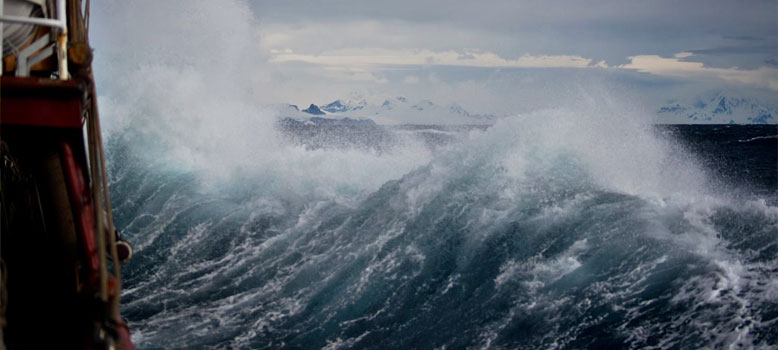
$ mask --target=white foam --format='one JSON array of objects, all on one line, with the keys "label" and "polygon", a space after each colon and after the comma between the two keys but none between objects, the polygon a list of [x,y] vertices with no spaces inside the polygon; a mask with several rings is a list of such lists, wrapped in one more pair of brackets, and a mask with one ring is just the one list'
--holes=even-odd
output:
[{"label": "white foam", "polygon": [[772,135],[768,136],[759,136],[747,139],[739,140],[737,141],[743,143],[752,142],[757,140],[768,139],[778,138],[778,135]]},{"label": "white foam", "polygon": [[206,187],[218,186],[231,180],[253,179],[254,184],[263,184],[257,191],[273,192],[290,191],[304,195],[347,199],[366,191],[373,191],[385,182],[399,177],[429,160],[431,155],[424,148],[408,139],[390,152],[379,153],[366,150],[309,150],[286,142],[276,131],[277,111],[263,107],[254,99],[252,74],[257,72],[257,63],[262,61],[256,42],[255,23],[250,9],[244,1],[234,0],[215,2],[204,0],[159,2],[150,0],[96,4],[95,26],[100,28],[93,39],[97,48],[95,68],[100,81],[101,108],[106,134],[121,135],[129,129],[149,140],[158,140],[163,145],[133,144],[134,152],[165,160],[166,166],[185,171],[194,171]]}]

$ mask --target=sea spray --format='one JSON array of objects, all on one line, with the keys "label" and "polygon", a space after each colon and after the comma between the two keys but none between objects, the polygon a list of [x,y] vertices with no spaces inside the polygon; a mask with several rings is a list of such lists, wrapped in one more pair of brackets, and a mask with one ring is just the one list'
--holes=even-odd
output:
[{"label": "sea spray", "polygon": [[715,175],[673,139],[657,135],[639,114],[594,89],[582,92],[579,99],[558,102],[560,107],[503,119],[487,130],[474,129],[450,147],[429,149],[423,139],[405,136],[393,147],[336,147],[306,148],[276,131],[276,115],[252,102],[250,78],[257,61],[251,15],[244,2],[114,2],[101,4],[94,19],[112,18],[111,23],[94,24],[120,34],[96,39],[102,111],[108,125],[107,150],[117,223],[137,253],[125,270],[124,312],[133,330],[133,339],[141,349],[376,348],[767,348],[776,346],[778,214],[774,199],[748,193],[736,196],[715,186]]},{"label": "sea spray", "polygon": [[111,1],[96,8],[95,20],[111,22],[95,24],[118,34],[94,38],[100,50],[96,64],[101,77],[101,110],[107,125],[106,133],[127,139],[132,133],[132,146],[137,156],[166,169],[193,173],[201,186],[224,184],[232,178],[250,178],[256,186],[234,189],[238,191],[253,190],[302,193],[330,198],[335,194],[344,194],[344,200],[367,189],[372,191],[389,179],[394,179],[430,159],[429,152],[408,138],[393,147],[393,152],[307,150],[281,137],[276,129],[277,111],[262,106],[253,99],[254,82],[250,77],[259,70],[260,54],[257,47],[251,12],[243,1],[213,2],[209,1],[133,2]]},{"label": "sea spray", "polygon": [[[118,196],[136,198],[116,208],[129,238],[144,245],[127,273],[129,289],[124,297],[140,346],[243,348],[280,347],[410,348],[449,347],[604,347],[623,348],[655,346],[661,348],[772,344],[775,303],[769,296],[776,293],[772,278],[776,264],[777,209],[758,199],[737,200],[706,186],[707,175],[677,143],[655,137],[650,129],[591,128],[583,107],[577,113],[561,110],[546,111],[505,120],[485,131],[472,131],[465,142],[433,154],[431,160],[378,187],[365,186],[363,192],[348,202],[327,191],[311,196],[308,187],[287,186],[285,191],[258,191],[238,196],[184,180],[198,177],[197,171],[171,173],[125,158],[114,173],[144,173],[147,180],[128,187],[125,180],[117,182]],[[360,150],[306,150],[292,149],[322,157],[358,157]],[[603,158],[602,151],[619,158],[650,156],[643,162],[618,163]],[[132,142],[111,144],[112,156],[133,148]],[[596,144],[620,144],[628,140],[643,140],[611,150]],[[282,178],[292,184],[311,174],[303,172]],[[248,186],[257,178],[242,177],[233,185]],[[656,170],[674,162],[680,166],[665,172]],[[624,182],[627,175],[640,177],[644,182]],[[552,138],[556,133],[566,133],[573,139]]]}]

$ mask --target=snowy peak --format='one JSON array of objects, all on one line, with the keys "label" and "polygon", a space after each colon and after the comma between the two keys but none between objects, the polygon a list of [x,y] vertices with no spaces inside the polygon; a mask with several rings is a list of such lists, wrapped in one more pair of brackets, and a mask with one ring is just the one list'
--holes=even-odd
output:
[{"label": "snowy peak", "polygon": [[312,104],[306,109],[301,111],[303,112],[314,115],[325,115],[325,114],[319,107],[314,104]]},{"label": "snowy peak", "polygon": [[385,97],[379,98],[371,98],[372,104],[364,103],[364,98],[358,109],[341,102],[342,108],[338,106],[338,111],[326,109],[332,116],[367,117],[372,119],[381,124],[480,124],[493,122],[496,117],[489,115],[472,114],[457,104],[446,106],[439,105],[429,100],[424,99],[414,102],[403,96]]},{"label": "snowy peak", "polygon": [[453,112],[452,113],[461,115],[466,116],[471,116],[470,113],[463,108],[457,104],[453,104],[449,106],[449,111]]},{"label": "snowy peak", "polygon": [[335,101],[321,107],[321,109],[331,113],[342,112],[346,110],[346,105],[345,107],[339,99]]},{"label": "snowy peak", "polygon": [[705,124],[778,124],[778,107],[752,98],[735,96],[729,96],[721,91],[700,96],[686,102],[672,101],[658,109],[657,113],[661,122],[666,123]]},{"label": "snowy peak", "polygon": [[719,113],[723,113],[732,114],[731,105],[725,97],[721,97],[715,108],[712,113],[716,114]]},{"label": "snowy peak", "polygon": [[397,124],[491,124],[498,118],[493,115],[471,113],[458,104],[440,105],[426,99],[414,101],[402,96],[374,96],[370,97],[358,96],[353,96],[349,99],[337,99],[324,105],[311,104],[307,109],[301,109],[296,106],[285,104],[277,108],[281,119],[287,118],[301,123],[310,122],[314,118],[325,116],[327,120],[316,120],[315,125],[325,125],[329,119],[340,120],[347,124],[353,124],[357,121],[371,120],[378,124],[390,125]]},{"label": "snowy peak", "polygon": [[362,102],[355,105],[352,105],[348,103],[344,103],[339,99],[321,107],[321,110],[331,113],[341,113],[355,110],[359,110],[363,109],[366,102],[362,103]]}]

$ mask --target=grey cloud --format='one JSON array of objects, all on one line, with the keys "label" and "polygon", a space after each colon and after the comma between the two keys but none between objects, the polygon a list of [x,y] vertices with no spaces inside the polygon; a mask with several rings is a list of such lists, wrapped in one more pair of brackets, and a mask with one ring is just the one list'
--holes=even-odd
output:
[{"label": "grey cloud", "polygon": [[[269,61],[274,49],[315,56],[329,50],[365,49],[421,49],[462,53],[459,59],[472,59],[474,52],[492,52],[509,61],[525,55],[577,55],[598,62],[605,59],[610,66],[626,63],[632,55],[660,55],[667,58],[678,52],[696,50],[689,59],[712,67],[752,67],[778,64],[777,56],[764,53],[778,39],[774,1],[666,1],[603,0],[583,1],[436,1],[402,0],[376,2],[354,1],[248,1],[252,14],[247,12],[242,0],[220,2],[200,1],[107,0],[95,3],[92,36],[96,51],[96,70],[100,85],[115,88],[102,90],[119,96],[134,80],[117,78],[141,69],[170,66],[176,68],[162,71],[191,82],[201,75],[204,81],[217,81],[224,91],[256,94],[255,99],[261,103],[290,102],[299,104],[332,101],[356,90],[426,98],[442,103],[452,101],[474,104],[472,111],[507,113],[555,105],[561,96],[576,96],[579,86],[601,85],[616,91],[627,91],[638,96],[666,94],[671,88],[690,86],[687,80],[614,69],[545,69],[452,67],[433,64],[394,66],[336,71],[324,66],[292,61],[278,64]],[[408,76],[418,77],[418,84],[404,84]]]},{"label": "grey cloud", "polygon": [[585,1],[546,1],[542,0],[504,1],[467,1],[455,3],[443,0],[431,1],[402,0],[373,2],[336,0],[324,2],[316,1],[271,1],[260,0],[251,2],[257,16],[272,21],[297,22],[324,18],[333,20],[356,19],[380,19],[430,23],[455,23],[462,26],[483,28],[497,32],[513,32],[529,29],[545,29],[562,26],[573,29],[585,26],[601,26],[610,27],[621,24],[636,28],[666,28],[701,33],[720,32],[728,37],[747,37],[762,38],[766,35],[774,35],[776,28],[776,3],[770,0],[753,1],[705,0],[674,1],[670,0],[650,1],[597,0]]},{"label": "grey cloud", "polygon": [[674,53],[696,49],[736,46],[733,41],[752,41],[775,42],[778,38],[778,22],[775,2],[771,0],[733,1],[729,0],[647,1],[600,0],[582,1],[545,1],[539,0],[507,1],[469,1],[455,2],[440,0],[432,1],[402,0],[373,2],[337,0],[325,2],[315,1],[283,1],[257,0],[250,3],[261,24],[291,29],[309,26],[320,28],[342,25],[349,22],[372,21],[383,27],[376,35],[359,37],[358,27],[344,38],[312,39],[302,48],[324,50],[330,46],[367,47],[384,47],[388,44],[403,48],[456,49],[471,47],[492,51],[506,58],[516,58],[524,54],[578,55],[613,65],[626,63],[628,56],[647,54],[670,56]]},{"label": "grey cloud", "polygon": [[472,60],[477,58],[472,54],[470,53],[462,53],[456,58],[459,60]]},{"label": "grey cloud", "polygon": [[747,47],[739,46],[732,46],[728,47],[721,47],[705,49],[691,50],[687,51],[696,54],[712,55],[731,54],[767,54],[774,53],[778,50],[778,46],[751,46]]}]

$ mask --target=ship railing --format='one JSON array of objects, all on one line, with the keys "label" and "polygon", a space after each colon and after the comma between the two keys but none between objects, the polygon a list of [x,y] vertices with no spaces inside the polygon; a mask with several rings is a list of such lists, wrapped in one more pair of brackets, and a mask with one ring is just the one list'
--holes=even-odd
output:
[{"label": "ship railing", "polygon": [[[25,48],[18,52],[17,57],[16,76],[24,77],[29,76],[30,71],[30,67],[51,56],[56,52],[58,61],[58,76],[60,80],[69,80],[67,50],[68,43],[66,5],[64,0],[55,0],[56,4],[55,14],[54,18],[46,18],[15,16],[7,16],[3,14],[3,6],[4,0],[0,0],[0,53],[3,49],[3,23],[9,23],[28,24],[51,27],[57,30],[57,39],[55,43],[51,43],[51,39],[50,34],[45,35],[34,42]],[[0,75],[2,75],[2,70],[0,70]]]}]

